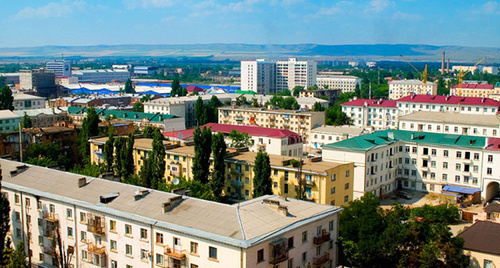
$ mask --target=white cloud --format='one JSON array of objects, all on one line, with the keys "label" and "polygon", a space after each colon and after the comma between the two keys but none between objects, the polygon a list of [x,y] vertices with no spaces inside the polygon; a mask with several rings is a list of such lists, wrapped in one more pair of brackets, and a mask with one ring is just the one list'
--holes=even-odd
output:
[{"label": "white cloud", "polygon": [[34,18],[48,18],[67,17],[71,15],[75,10],[82,10],[87,3],[84,1],[70,1],[64,0],[61,2],[51,2],[44,6],[36,8],[30,7],[26,7],[18,12],[15,17],[19,19]]},{"label": "white cloud", "polygon": [[173,6],[174,2],[173,0],[124,0],[125,5],[128,9],[145,8],[160,8]]},{"label": "white cloud", "polygon": [[418,14],[414,14],[406,13],[398,11],[394,13],[392,17],[393,20],[418,20],[422,19],[422,16]]},{"label": "white cloud", "polygon": [[371,0],[368,5],[367,10],[368,11],[376,12],[377,13],[382,11],[388,7],[392,4],[393,4],[391,1],[387,0]]},{"label": "white cloud", "polygon": [[482,12],[484,12],[486,14],[496,14],[500,13],[500,2],[496,1],[489,1],[482,5]]}]

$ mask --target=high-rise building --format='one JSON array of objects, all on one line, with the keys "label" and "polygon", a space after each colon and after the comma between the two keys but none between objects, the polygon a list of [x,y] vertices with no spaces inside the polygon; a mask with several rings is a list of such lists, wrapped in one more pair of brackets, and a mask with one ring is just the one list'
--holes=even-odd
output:
[{"label": "high-rise building", "polygon": [[255,61],[241,61],[241,89],[244,91],[253,91],[262,94],[267,94],[274,93],[276,88],[276,66],[275,62],[269,61],[262,59],[258,59]]},{"label": "high-rise building", "polygon": [[49,70],[53,70],[55,74],[55,76],[63,77],[67,77],[71,76],[71,63],[69,60],[65,60],[61,61],[53,60],[55,61],[50,61],[46,62],[46,69]]},{"label": "high-rise building", "polygon": [[292,90],[296,86],[302,86],[305,88],[312,86],[316,83],[317,63],[314,61],[309,60],[307,61],[297,61],[296,58],[290,58],[286,61],[277,61],[276,64],[276,91],[280,92],[285,89]]}]

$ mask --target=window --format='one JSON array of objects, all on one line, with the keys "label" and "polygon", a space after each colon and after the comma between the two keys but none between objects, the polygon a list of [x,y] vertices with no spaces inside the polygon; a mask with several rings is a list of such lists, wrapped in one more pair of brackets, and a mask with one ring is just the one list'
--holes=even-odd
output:
[{"label": "window", "polygon": [[488,155],[488,162],[493,162],[493,155]]},{"label": "window", "polygon": [[81,236],[80,240],[81,238],[81,241],[86,241],[86,232],[85,231],[81,231],[80,238]]},{"label": "window", "polygon": [[460,177],[461,176],[457,175],[455,177],[455,182],[460,183]]},{"label": "window", "polygon": [[492,173],[492,169],[493,168],[489,167],[487,169],[487,175],[491,175]]},{"label": "window", "polygon": [[164,240],[163,242],[163,234],[157,232],[156,235],[156,243],[161,244],[163,244]]},{"label": "window", "polygon": [[443,156],[446,157],[450,156],[449,155],[449,151],[448,150],[444,150],[443,152]]},{"label": "window", "polygon": [[456,171],[461,171],[461,164],[456,164]]},{"label": "window", "polygon": [[217,260],[217,248],[213,247],[209,247],[209,257],[210,259],[214,259]]},{"label": "window", "polygon": [[336,174],[332,174],[331,177],[331,181],[336,181]]},{"label": "window", "polygon": [[190,245],[190,253],[197,254],[198,252],[198,243],[194,242],[191,242]]},{"label": "window", "polygon": [[147,239],[148,234],[147,229],[141,228],[140,231],[141,231],[140,238],[143,239]]},{"label": "window", "polygon": [[294,268],[293,263],[293,258],[292,258],[288,259],[288,261],[287,268]]},{"label": "window", "polygon": [[126,244],[125,249],[125,254],[128,255],[132,255],[132,246],[128,244]]},{"label": "window", "polygon": [[67,209],[66,213],[67,211],[67,218],[72,218],[73,216],[73,215],[72,211],[73,213],[72,209]]},{"label": "window", "polygon": [[112,231],[116,232],[116,221],[112,220],[110,220],[110,231]]},{"label": "window", "polygon": [[462,156],[462,155],[461,151],[457,151],[456,154],[456,158],[461,158]]},{"label": "window", "polygon": [[349,183],[346,183],[345,185],[345,189],[349,189]]},{"label": "window", "polygon": [[43,236],[39,236],[38,239],[38,241],[39,245],[43,245],[44,239],[44,237]]},{"label": "window", "polygon": [[330,220],[332,221],[329,221],[329,231],[333,231],[334,229],[334,220]]},{"label": "window", "polygon": [[141,249],[141,259],[143,259],[143,260],[148,258],[148,251],[144,249]]},{"label": "window", "polygon": [[288,249],[294,248],[294,237],[292,236],[293,237],[289,237],[288,240]]},{"label": "window", "polygon": [[446,169],[448,168],[448,162],[443,162],[443,168]]},{"label": "window", "polygon": [[473,179],[472,183],[475,185],[479,184],[478,183],[478,178],[477,177],[473,177]]},{"label": "window", "polygon": [[86,213],[82,212],[80,212],[80,222],[85,223],[86,221]]},{"label": "window", "polygon": [[307,260],[307,252],[303,252],[302,255],[302,261],[304,264]]},{"label": "window", "polygon": [[88,259],[88,255],[86,254],[88,254],[86,250],[83,250],[81,251],[82,259],[87,260]]},{"label": "window", "polygon": [[264,251],[265,250],[261,249],[259,251],[258,249],[257,256],[257,263],[259,263],[263,261],[264,261]]},{"label": "window", "polygon": [[67,236],[69,237],[73,237],[73,229],[71,227],[67,227]]},{"label": "window", "polygon": [[30,198],[26,197],[25,200],[25,206],[29,208],[30,206]]},{"label": "window", "polygon": [[38,210],[42,210],[42,202],[41,201],[37,201],[37,208]]},{"label": "window", "polygon": [[432,149],[431,152],[432,156],[436,156],[437,154],[437,150],[436,149]]},{"label": "window", "polygon": [[190,264],[190,268],[199,268],[199,266],[195,264]]},{"label": "window", "polygon": [[493,268],[494,266],[493,262],[490,260],[484,259],[484,268]]},{"label": "window", "polygon": [[344,198],[344,202],[348,202],[349,198],[347,194]]},{"label": "window", "polygon": [[15,199],[14,201],[16,205],[17,203],[19,206],[20,201],[20,198],[18,194],[15,194],[14,198],[15,196],[14,200]]},{"label": "window", "polygon": [[115,251],[117,250],[117,242],[114,240],[110,240],[110,250]]},{"label": "window", "polygon": [[331,194],[335,194],[335,187],[332,187],[331,190]]},{"label": "window", "polygon": [[447,181],[447,174],[443,174],[442,177],[442,181]]},{"label": "window", "polygon": [[156,264],[161,265],[163,265],[164,261],[164,258],[162,254],[157,253],[156,256]]},{"label": "window", "polygon": [[44,253],[39,253],[39,260],[42,262],[44,262]]},{"label": "window", "polygon": [[131,235],[132,233],[132,226],[128,224],[125,224],[125,234],[127,235]]},{"label": "window", "polygon": [[304,231],[302,234],[302,243],[308,242],[307,241],[308,237],[307,236],[307,231]]},{"label": "window", "polygon": [[345,174],[345,177],[349,177],[349,170],[347,170]]},{"label": "window", "polygon": [[474,153],[474,160],[479,160],[479,153]]}]

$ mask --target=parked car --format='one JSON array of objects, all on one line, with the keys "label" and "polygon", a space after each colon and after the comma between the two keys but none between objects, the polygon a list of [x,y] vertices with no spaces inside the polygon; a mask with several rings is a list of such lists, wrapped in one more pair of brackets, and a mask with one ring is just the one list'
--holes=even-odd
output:
[{"label": "parked car", "polygon": [[412,194],[411,196],[408,192],[402,191],[397,191],[396,194],[398,197],[406,199],[412,199]]}]

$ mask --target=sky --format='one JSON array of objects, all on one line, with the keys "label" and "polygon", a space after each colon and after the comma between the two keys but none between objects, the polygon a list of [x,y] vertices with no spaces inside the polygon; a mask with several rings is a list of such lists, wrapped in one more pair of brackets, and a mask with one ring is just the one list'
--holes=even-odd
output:
[{"label": "sky", "polygon": [[500,1],[464,0],[356,0],[349,1],[309,0],[238,0],[234,1],[218,0],[73,0],[51,1],[35,0],[3,1],[1,18],[0,47],[26,47],[52,45],[72,46],[77,45],[156,44],[198,44],[221,43],[270,44],[300,44],[309,43],[329,45],[354,44],[412,44],[451,45],[481,47],[500,47],[500,35],[497,30],[500,25]]}]

